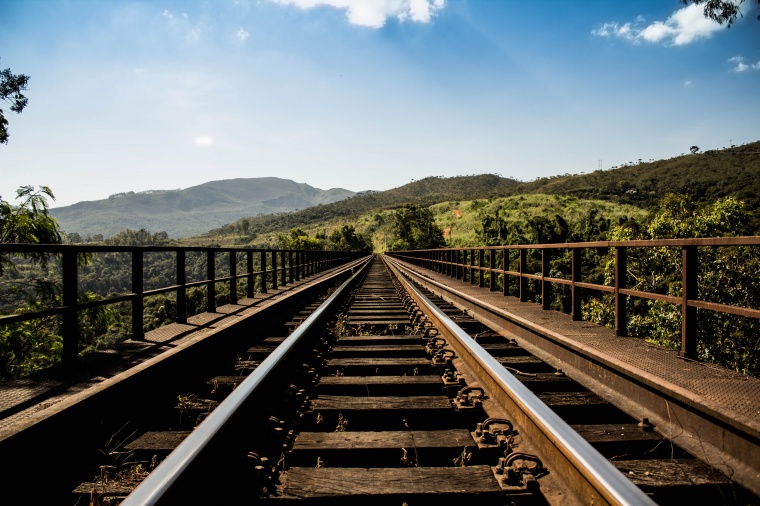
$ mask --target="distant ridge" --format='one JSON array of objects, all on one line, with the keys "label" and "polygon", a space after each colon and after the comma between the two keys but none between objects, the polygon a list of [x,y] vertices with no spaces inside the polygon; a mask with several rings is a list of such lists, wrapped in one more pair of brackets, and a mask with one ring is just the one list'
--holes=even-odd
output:
[{"label": "distant ridge", "polygon": [[353,196],[354,192],[339,188],[324,190],[290,180],[273,177],[243,178],[214,181],[180,190],[155,190],[137,193],[132,192],[116,194],[104,200],[83,202],[50,210],[50,214],[57,219],[63,231],[70,234],[75,232],[84,237],[100,234],[107,238],[125,229],[144,229],[154,232],[166,231],[171,238],[193,236],[245,217],[294,211],[322,204],[328,204]]},{"label": "distant ridge", "polygon": [[491,174],[449,177],[427,177],[390,190],[378,192],[370,191],[360,192],[347,199],[321,206],[303,209],[285,216],[261,216],[245,218],[208,232],[197,239],[201,241],[217,240],[224,241],[223,236],[235,236],[241,240],[253,240],[256,235],[286,230],[296,227],[307,227],[337,219],[345,221],[355,220],[363,213],[396,208],[408,202],[426,206],[446,201],[468,200],[529,194],[569,195],[585,199],[598,199],[648,209],[669,192],[688,194],[694,201],[706,202],[729,196],[743,200],[760,228],[760,140],[744,145],[683,155],[664,160],[626,164],[620,167],[573,175],[569,174],[546,177],[524,182]]}]

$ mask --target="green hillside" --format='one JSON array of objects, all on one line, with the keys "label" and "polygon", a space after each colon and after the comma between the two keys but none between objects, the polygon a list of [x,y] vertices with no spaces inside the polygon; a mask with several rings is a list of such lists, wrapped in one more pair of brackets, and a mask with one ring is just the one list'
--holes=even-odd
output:
[{"label": "green hillside", "polygon": [[608,200],[636,205],[647,208],[658,201],[667,193],[681,193],[690,195],[695,201],[713,201],[719,198],[732,196],[744,201],[753,209],[760,209],[760,141],[721,150],[712,150],[697,154],[688,154],[665,160],[628,164],[622,167],[597,171],[587,174],[558,176],[538,179],[521,185],[519,191],[523,193],[540,193],[566,195],[573,195],[578,197]]},{"label": "green hillside", "polygon": [[[588,174],[564,175],[522,182],[490,174],[447,178],[431,177],[383,192],[362,192],[344,200],[294,212],[275,215],[251,217],[236,221],[197,237],[186,239],[186,243],[253,244],[272,244],[276,233],[296,228],[307,230],[328,230],[346,224],[355,224],[359,232],[379,230],[390,215],[388,211],[409,203],[427,206],[452,202],[524,195],[551,195],[576,197],[577,202],[594,201],[596,206],[602,206],[604,202],[632,206],[611,213],[633,216],[648,209],[668,193],[686,193],[695,201],[706,202],[731,195],[746,202],[756,224],[753,228],[760,233],[760,141],[749,144],[715,151],[680,156],[665,160],[637,163],[607,170],[599,170]],[[441,218],[439,224],[443,227],[454,225],[454,241],[459,239],[458,225],[449,218]],[[570,214],[575,212],[571,201],[560,199],[561,209]],[[379,238],[374,237],[377,248]]]},{"label": "green hillside", "polygon": [[74,232],[83,237],[99,234],[107,238],[125,229],[145,229],[156,232],[165,231],[171,237],[185,237],[200,234],[243,217],[292,211],[322,204],[327,204],[353,196],[353,192],[343,189],[323,190],[289,180],[271,177],[214,181],[182,190],[154,191],[136,193],[132,192],[113,195],[105,200],[82,202],[69,206],[51,209],[50,213],[58,220],[62,230],[70,234]]}]

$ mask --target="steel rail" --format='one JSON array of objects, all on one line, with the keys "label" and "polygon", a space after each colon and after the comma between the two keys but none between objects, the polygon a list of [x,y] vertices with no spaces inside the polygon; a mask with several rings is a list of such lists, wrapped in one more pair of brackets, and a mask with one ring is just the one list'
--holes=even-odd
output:
[{"label": "steel rail", "polygon": [[415,287],[396,264],[391,264],[391,268],[395,271],[407,290],[411,293],[424,310],[447,329],[449,334],[456,338],[459,349],[465,351],[469,356],[490,379],[493,384],[507,395],[512,403],[535,425],[548,440],[551,447],[555,448],[572,466],[588,484],[596,497],[584,497],[583,484],[577,481],[571,485],[578,487],[575,491],[583,502],[598,504],[594,499],[600,499],[608,504],[630,506],[655,504],[643,491],[636,486],[555,413],[541,401],[513,375]]},{"label": "steel rail", "polygon": [[322,315],[335,301],[339,299],[352,283],[362,275],[364,270],[370,263],[366,259],[364,265],[360,268],[334,292],[269,355],[219,406],[172,451],[146,479],[141,482],[121,504],[125,506],[145,506],[158,505],[171,492],[172,488],[179,480],[181,475],[191,466],[193,462],[223,429],[225,425],[234,415],[259,389],[270,374],[277,369],[291,351],[298,346],[301,340],[312,328]]}]

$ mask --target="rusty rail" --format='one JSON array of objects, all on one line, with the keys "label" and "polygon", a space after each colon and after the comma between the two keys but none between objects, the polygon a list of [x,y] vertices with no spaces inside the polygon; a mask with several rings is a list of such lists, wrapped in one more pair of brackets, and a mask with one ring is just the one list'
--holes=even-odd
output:
[{"label": "rusty rail", "polygon": [[[139,340],[145,339],[143,315],[145,297],[175,292],[177,303],[176,323],[187,323],[187,288],[205,287],[207,291],[207,312],[216,312],[216,286],[220,283],[229,283],[230,303],[234,304],[238,302],[237,282],[243,278],[247,283],[247,297],[254,297],[257,278],[260,293],[266,293],[269,288],[274,289],[358,258],[362,253],[327,251],[277,250],[238,248],[140,246],[49,245],[15,244],[0,244],[0,254],[49,254],[60,258],[62,306],[41,310],[0,316],[0,325],[12,324],[61,314],[63,346],[62,366],[71,371],[77,368],[79,340],[78,311],[123,302],[130,302],[132,306],[132,339]],[[127,253],[131,255],[131,292],[94,301],[78,302],[78,258],[94,253]],[[144,289],[145,272],[144,263],[144,254],[157,252],[175,253],[176,284],[148,290]],[[206,255],[206,279],[188,282],[186,274],[186,256],[187,252],[199,252]],[[227,255],[229,260],[229,274],[225,276],[216,276],[216,255]],[[238,273],[239,256],[245,259],[245,272]],[[253,269],[258,260],[258,270]]]},{"label": "rusty rail", "polygon": [[[510,295],[508,277],[517,278],[518,296],[522,302],[527,301],[529,279],[540,282],[541,303],[543,309],[549,309],[551,288],[553,284],[570,286],[571,296],[571,315],[574,320],[581,320],[581,289],[613,294],[615,305],[615,330],[617,335],[628,336],[627,297],[667,302],[681,306],[681,342],[680,357],[697,359],[697,308],[752,318],[760,318],[760,309],[723,304],[698,299],[698,247],[760,246],[760,236],[741,237],[681,239],[613,241],[449,248],[424,250],[387,252],[389,256],[405,260],[417,265],[455,278],[485,287],[485,273],[489,274],[489,290],[496,290],[495,280],[501,275],[504,295]],[[631,248],[663,248],[681,248],[682,293],[681,297],[627,288],[626,279],[628,252]],[[614,248],[614,285],[582,282],[580,254],[583,250]],[[569,279],[549,276],[549,264],[551,253],[556,250],[570,250],[572,262]],[[539,251],[541,259],[541,272],[532,274],[527,271],[527,254],[529,250]],[[518,271],[510,269],[510,254],[514,251],[518,256]]]}]

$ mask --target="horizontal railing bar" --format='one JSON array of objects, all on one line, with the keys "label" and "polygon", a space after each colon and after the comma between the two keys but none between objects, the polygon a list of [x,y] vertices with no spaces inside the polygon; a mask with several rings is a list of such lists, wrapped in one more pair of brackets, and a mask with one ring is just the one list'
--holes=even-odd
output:
[{"label": "horizontal railing bar", "polygon": [[622,289],[622,287],[619,291],[621,294],[649,300],[654,300],[671,303],[677,305],[681,305],[682,301],[682,297],[671,296],[663,294],[659,294],[654,292],[649,292],[630,289]]},{"label": "horizontal railing bar", "polygon": [[723,304],[696,300],[688,300],[688,306],[713,311],[754,318],[760,318],[760,310],[737,306],[731,306]]},{"label": "horizontal railing bar", "polygon": [[10,324],[33,320],[50,316],[54,316],[62,314],[66,309],[65,305],[58,307],[38,311],[0,316],[0,325]]}]

